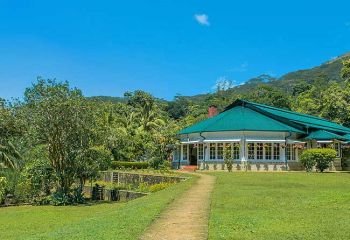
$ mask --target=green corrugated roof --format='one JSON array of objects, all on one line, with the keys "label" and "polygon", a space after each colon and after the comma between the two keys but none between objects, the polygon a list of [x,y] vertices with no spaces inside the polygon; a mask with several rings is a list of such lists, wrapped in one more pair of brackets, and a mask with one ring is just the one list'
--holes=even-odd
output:
[{"label": "green corrugated roof", "polygon": [[322,129],[334,131],[344,133],[350,133],[350,129],[341,125],[322,118],[310,115],[295,112],[283,109],[277,108],[262,104],[255,103],[243,100],[239,100],[249,105],[250,105],[275,116],[280,117],[292,122],[293,123],[295,123],[309,127],[318,129]]},{"label": "green corrugated roof", "polygon": [[350,134],[350,129],[341,125],[322,118],[273,107],[243,100],[237,100],[226,108],[225,111],[214,117],[207,119],[182,130],[177,134],[184,134],[204,132],[231,131],[275,131],[290,132],[305,133],[309,131],[324,130],[330,131],[337,135]]},{"label": "green corrugated roof", "polygon": [[179,134],[185,134],[203,132],[233,131],[270,131],[291,132],[304,133],[304,132],[293,127],[287,125],[271,118],[251,109],[241,106],[237,106],[221,113],[214,117],[207,119],[180,131]]},{"label": "green corrugated roof", "polygon": [[335,139],[340,140],[346,140],[346,138],[337,134],[323,130],[318,130],[311,133],[306,137],[304,138],[307,140],[313,140],[311,139],[320,140],[331,140]]},{"label": "green corrugated roof", "polygon": [[345,141],[350,141],[350,134],[346,134],[342,136],[347,140]]}]

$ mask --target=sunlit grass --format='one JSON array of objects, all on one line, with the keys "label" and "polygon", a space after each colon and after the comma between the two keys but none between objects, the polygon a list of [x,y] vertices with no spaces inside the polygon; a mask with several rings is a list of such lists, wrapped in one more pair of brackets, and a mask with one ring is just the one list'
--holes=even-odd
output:
[{"label": "sunlit grass", "polygon": [[350,173],[327,173],[322,174],[316,173],[243,173],[222,173],[213,173],[217,178],[216,186],[213,193],[209,229],[209,239],[350,239]]},{"label": "sunlit grass", "polygon": [[0,208],[0,239],[87,239],[133,239],[137,239],[167,205],[191,186],[196,180],[194,177],[186,181],[176,184],[166,189],[132,201],[124,203],[107,203],[88,206],[68,206],[64,207],[42,206],[27,206]]}]

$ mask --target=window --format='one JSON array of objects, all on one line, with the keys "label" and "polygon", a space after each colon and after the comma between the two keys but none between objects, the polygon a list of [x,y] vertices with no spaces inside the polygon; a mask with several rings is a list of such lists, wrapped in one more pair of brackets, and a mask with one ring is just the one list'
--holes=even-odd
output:
[{"label": "window", "polygon": [[217,146],[217,159],[223,159],[223,143],[218,143]]},{"label": "window", "polygon": [[233,159],[235,160],[239,160],[240,158],[240,149],[239,145],[240,147],[239,143],[233,143]]},{"label": "window", "polygon": [[188,145],[182,145],[182,152],[183,150],[182,156],[183,154],[182,160],[187,160],[188,158],[188,153],[187,148],[188,150]]},{"label": "window", "polygon": [[286,160],[289,161],[291,160],[291,144],[287,144],[286,147],[285,152],[286,150]]},{"label": "window", "polygon": [[210,159],[212,160],[216,159],[216,144],[214,143],[210,143]]},{"label": "window", "polygon": [[257,153],[257,159],[259,160],[263,159],[263,143],[256,143]]},{"label": "window", "polygon": [[250,160],[254,160],[255,158],[255,152],[254,148],[255,144],[253,143],[249,143],[248,146],[248,159]]},{"label": "window", "polygon": [[198,144],[198,160],[203,160],[204,158],[204,149],[203,144]]},{"label": "window", "polygon": [[271,160],[272,158],[272,143],[265,143],[265,159],[267,160]]},{"label": "window", "polygon": [[291,146],[290,152],[291,150],[291,160],[296,160],[296,149],[295,145],[291,145],[290,148]]},{"label": "window", "polygon": [[274,143],[273,146],[273,159],[275,160],[279,160],[280,158],[280,144],[278,143]]},{"label": "window", "polygon": [[287,144],[286,147],[286,157],[287,161],[292,161],[296,160],[296,150],[295,145],[291,144]]}]

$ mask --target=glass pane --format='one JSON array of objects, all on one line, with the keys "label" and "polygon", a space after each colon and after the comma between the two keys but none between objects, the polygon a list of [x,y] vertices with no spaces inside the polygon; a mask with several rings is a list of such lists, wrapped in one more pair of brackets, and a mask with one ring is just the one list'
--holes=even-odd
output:
[{"label": "glass pane", "polygon": [[210,143],[210,158],[211,160],[216,159],[216,144],[214,143]]},{"label": "glass pane", "polygon": [[272,158],[272,143],[265,143],[265,159],[267,160],[271,160]]},{"label": "glass pane", "polygon": [[203,144],[198,144],[198,158],[199,160],[203,160],[204,158],[204,149]]},{"label": "glass pane", "polygon": [[254,148],[255,144],[253,143],[249,143],[248,146],[248,159],[250,160],[254,160],[255,158]]},{"label": "glass pane", "polygon": [[256,143],[257,149],[257,159],[261,160],[262,158],[263,160],[263,143]]},{"label": "glass pane", "polygon": [[223,159],[223,143],[218,143],[217,146],[217,159]]},{"label": "glass pane", "polygon": [[233,146],[233,156],[234,160],[239,160],[240,158],[240,147],[239,143],[234,143]]}]

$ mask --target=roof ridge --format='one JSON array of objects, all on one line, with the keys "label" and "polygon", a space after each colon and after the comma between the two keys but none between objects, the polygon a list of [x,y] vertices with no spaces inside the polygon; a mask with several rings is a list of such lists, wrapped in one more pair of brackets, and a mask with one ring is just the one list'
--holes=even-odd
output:
[{"label": "roof ridge", "polygon": [[284,109],[282,108],[273,107],[271,106],[259,103],[252,102],[247,100],[241,99],[241,101],[251,104],[252,104],[265,107],[270,109],[274,109],[280,111],[294,114],[302,116],[304,116],[321,120],[332,123],[337,124],[341,126],[344,126],[342,125],[334,122],[324,118],[308,114],[298,112]]}]

